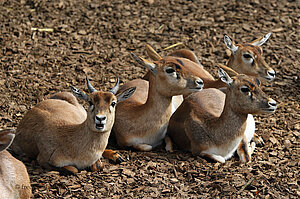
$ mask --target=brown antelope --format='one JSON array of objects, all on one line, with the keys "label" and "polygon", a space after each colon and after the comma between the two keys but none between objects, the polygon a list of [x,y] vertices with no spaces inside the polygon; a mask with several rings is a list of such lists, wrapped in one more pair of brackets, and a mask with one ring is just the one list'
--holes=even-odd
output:
[{"label": "brown antelope", "polygon": [[[231,78],[221,69],[219,71],[220,79],[227,84],[226,95],[221,91],[213,88],[205,89],[203,91],[189,95],[172,116],[169,123],[166,140],[166,149],[172,152],[172,144],[171,139],[181,149],[190,151],[195,155],[199,155],[208,157],[216,161],[223,163],[232,156],[236,150],[242,162],[246,162],[251,160],[251,155],[255,147],[255,142],[249,143],[254,135],[254,131],[247,131],[246,129],[248,114],[273,113],[276,109],[276,102],[272,99],[268,98],[264,92],[259,88],[260,84],[259,80],[252,77],[241,74]],[[175,123],[179,121],[184,124],[182,128],[178,129]]]},{"label": "brown antelope", "polygon": [[149,76],[149,81],[138,79],[133,80],[127,83],[123,87],[123,89],[134,86],[136,86],[136,91],[130,99],[119,104],[116,110],[116,120],[113,129],[117,141],[120,146],[132,147],[138,150],[144,151],[148,151],[162,143],[165,136],[167,125],[172,113],[172,96],[182,94],[187,95],[193,92],[200,91],[203,87],[203,81],[195,75],[194,71],[197,71],[194,64],[189,60],[176,57],[166,57],[156,62],[152,62],[139,58],[132,54],[132,55],[139,63],[148,68],[151,72]]},{"label": "brown antelope", "polygon": [[15,158],[6,150],[10,145],[13,141],[15,135],[13,130],[7,130],[0,130],[0,198],[7,199],[12,198],[29,199],[32,193],[31,189],[30,180],[25,165],[20,161]]},{"label": "brown antelope", "polygon": [[[230,68],[237,72],[237,73],[249,75],[261,78],[268,80],[273,80],[275,77],[275,71],[267,64],[262,56],[263,52],[260,46],[268,40],[272,33],[268,33],[268,34],[253,41],[248,43],[240,44],[235,45],[228,35],[224,35],[224,41],[228,49],[231,50],[231,55],[227,63],[227,67],[220,66],[230,74],[232,74]],[[204,88],[218,88],[224,85],[218,81],[214,82],[206,82],[206,80],[213,80],[213,77],[204,69],[196,55],[192,51],[185,49],[181,49],[173,52],[169,55],[172,56],[179,57],[188,59],[196,63],[200,68],[200,73],[205,73],[198,77],[203,78],[205,86]],[[150,45],[146,45],[146,51],[148,55],[152,60],[156,61],[162,59],[162,58]],[[147,72],[144,79],[148,79],[148,74]]]},{"label": "brown antelope", "polygon": [[[115,118],[115,108],[116,104],[130,97],[134,92],[136,88],[130,88],[115,96],[119,86],[119,80],[115,87],[108,92],[98,91],[91,85],[87,76],[87,84],[90,94],[86,94],[75,87],[71,87],[72,93],[66,92],[59,93],[53,96],[49,99],[43,101],[27,112],[21,121],[17,129],[15,141],[11,148],[18,153],[24,153],[33,158],[37,158],[40,165],[46,168],[56,167],[63,168],[75,174],[80,169],[91,167],[92,172],[101,168],[101,155],[110,157],[115,154],[110,150],[105,150],[108,140]],[[75,97],[87,101],[90,105],[87,114]]]},{"label": "brown antelope", "polygon": [[[249,43],[235,45],[233,41],[226,35],[224,37],[224,41],[226,45],[232,52],[228,62],[227,61],[227,66],[219,65],[231,75],[236,75],[236,72],[248,75],[255,76],[261,79],[272,80],[275,78],[275,72],[264,60],[262,56],[262,50],[260,46],[267,41],[271,34],[270,32],[264,36],[257,39]],[[174,51],[171,55],[185,58],[189,59],[194,62],[199,66],[199,73],[203,73],[197,75],[204,80],[204,88],[219,88],[225,86],[225,85],[220,79],[216,80],[210,75],[207,75],[207,73],[203,67],[200,63],[197,57],[191,50],[180,50]],[[154,60],[158,60],[163,58],[150,46],[146,44],[146,51],[150,58]],[[255,131],[255,122],[253,116],[249,114],[247,122],[247,131]],[[183,100],[183,96],[174,96],[172,102],[174,112],[179,106]],[[175,132],[176,129],[183,129],[183,125],[182,121],[177,121],[171,124],[177,125],[172,128]],[[258,144],[262,144],[264,143],[261,137],[254,133],[254,141]]]}]

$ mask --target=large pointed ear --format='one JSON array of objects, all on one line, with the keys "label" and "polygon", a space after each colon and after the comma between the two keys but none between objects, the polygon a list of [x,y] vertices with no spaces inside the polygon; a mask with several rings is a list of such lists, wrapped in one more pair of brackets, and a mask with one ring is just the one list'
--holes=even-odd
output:
[{"label": "large pointed ear", "polygon": [[231,50],[234,55],[237,51],[238,49],[238,47],[234,45],[234,43],[229,36],[225,35],[224,36],[224,43],[226,44],[227,48]]},{"label": "large pointed ear", "polygon": [[71,91],[74,96],[80,99],[82,99],[86,101],[90,100],[89,99],[88,95],[83,92],[79,89],[75,88],[77,87],[70,86]]},{"label": "large pointed ear", "polygon": [[149,44],[145,44],[147,45],[145,46],[147,55],[154,61],[157,61],[162,59],[162,58]]},{"label": "large pointed ear", "polygon": [[127,99],[131,97],[135,91],[136,89],[136,87],[131,87],[127,89],[117,96],[118,103]]},{"label": "large pointed ear", "polygon": [[255,46],[260,46],[266,42],[269,38],[271,35],[270,31],[269,33],[264,36],[257,39],[249,43]]},{"label": "large pointed ear", "polygon": [[222,68],[224,70],[228,73],[230,77],[238,75],[238,73],[234,70],[231,68],[229,68],[229,67],[222,64],[218,64],[218,67]]},{"label": "large pointed ear", "polygon": [[232,87],[232,85],[233,81],[230,77],[223,69],[219,68],[218,73],[220,78],[222,82],[226,83],[226,84],[230,86],[228,87]]},{"label": "large pointed ear", "polygon": [[4,129],[6,130],[1,130],[0,133],[0,151],[2,151],[6,149],[10,146],[13,141],[14,137],[15,137],[14,130],[10,129]]},{"label": "large pointed ear", "polygon": [[142,58],[138,57],[133,53],[131,53],[131,55],[135,61],[136,61],[141,65],[147,68],[155,75],[157,74],[156,64],[154,64],[154,63]]}]

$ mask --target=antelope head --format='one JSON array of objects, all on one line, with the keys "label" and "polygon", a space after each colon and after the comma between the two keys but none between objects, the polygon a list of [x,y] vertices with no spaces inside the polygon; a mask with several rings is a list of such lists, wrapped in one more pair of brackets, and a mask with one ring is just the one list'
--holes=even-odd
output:
[{"label": "antelope head", "polygon": [[249,114],[272,113],[274,113],[277,107],[276,103],[277,102],[270,98],[262,91],[260,87],[261,83],[257,78],[249,76],[243,74],[239,74],[232,78],[223,70],[219,69],[218,73],[222,81],[228,85],[228,88],[226,92],[226,98],[229,97],[230,99],[232,108],[237,112]]},{"label": "antelope head", "polygon": [[134,87],[127,89],[121,93],[117,97],[116,94],[119,88],[119,79],[117,79],[116,85],[108,92],[101,91],[97,91],[91,84],[87,76],[86,78],[88,90],[89,90],[90,94],[87,94],[78,89],[74,87],[71,87],[71,90],[74,95],[75,96],[88,102],[89,102],[89,105],[87,122],[90,130],[96,132],[105,132],[110,131],[113,125],[115,118],[115,108],[118,102],[120,102],[130,97],[134,92],[136,88]]},{"label": "antelope head", "polygon": [[183,95],[187,95],[193,92],[202,90],[204,86],[203,80],[195,75],[194,73],[197,69],[196,65],[194,68],[189,66],[185,66],[181,59],[183,58],[175,57],[165,57],[155,62],[151,62],[145,59],[138,57],[132,53],[132,57],[140,64],[146,67],[150,70],[152,74],[155,78],[157,82],[156,84],[159,85],[156,90],[160,93],[165,96]]},{"label": "antelope head", "polygon": [[249,43],[241,44],[236,44],[236,46],[229,36],[225,35],[224,37],[224,41],[228,49],[232,52],[227,65],[237,72],[266,79],[269,80],[273,80],[275,77],[275,72],[265,61],[263,57],[263,52],[261,46],[263,44],[267,41],[271,34],[272,33],[268,33],[268,34]]}]

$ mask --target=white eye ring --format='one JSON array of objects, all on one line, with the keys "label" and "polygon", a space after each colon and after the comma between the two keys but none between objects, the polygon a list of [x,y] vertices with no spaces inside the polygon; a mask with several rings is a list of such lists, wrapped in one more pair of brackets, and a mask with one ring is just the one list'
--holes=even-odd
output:
[{"label": "white eye ring", "polygon": [[167,67],[165,70],[165,71],[167,74],[171,74],[177,72],[171,67]]}]

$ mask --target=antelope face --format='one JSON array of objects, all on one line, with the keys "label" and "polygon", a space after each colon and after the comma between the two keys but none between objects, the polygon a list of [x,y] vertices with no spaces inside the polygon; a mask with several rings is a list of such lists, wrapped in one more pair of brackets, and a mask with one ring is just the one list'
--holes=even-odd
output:
[{"label": "antelope face", "polygon": [[242,45],[237,45],[239,49],[238,50],[234,56],[234,59],[238,59],[235,61],[242,64],[238,65],[234,65],[231,67],[239,73],[241,73],[249,75],[263,78],[269,81],[274,79],[275,77],[275,71],[267,64],[262,56],[262,50],[261,48],[257,46],[253,46],[252,44],[246,44]]},{"label": "antelope face", "polygon": [[272,33],[268,33],[268,34],[249,43],[243,44],[239,44],[235,45],[233,41],[226,34],[224,37],[224,41],[228,49],[230,49],[232,53],[231,57],[230,57],[227,65],[237,72],[243,74],[254,76],[268,80],[273,80],[275,77],[275,71],[267,64],[262,56],[263,52],[260,46],[267,41],[271,34]]},{"label": "antelope face", "polygon": [[248,114],[272,113],[276,110],[277,106],[275,101],[267,96],[261,89],[260,86],[260,82],[258,79],[244,75],[238,75],[237,77],[233,78],[233,82],[231,87],[228,88],[233,90],[231,94],[232,100],[234,99],[234,103],[236,108],[236,111],[242,112]]},{"label": "antelope face", "polygon": [[117,103],[127,99],[132,96],[136,89],[134,86],[125,90],[117,96],[115,95],[119,88],[119,79],[117,79],[116,85],[108,92],[97,91],[90,83],[87,75],[86,80],[88,89],[90,93],[89,95],[76,88],[72,86],[71,87],[72,94],[79,98],[89,102],[90,106],[88,112],[87,117],[89,129],[96,132],[106,132],[111,130],[114,122],[115,116],[115,107]]},{"label": "antelope face", "polygon": [[90,123],[90,129],[93,129],[94,131],[101,132],[105,132],[111,129],[113,125],[115,116],[115,107],[117,103],[117,99],[115,95],[109,92],[94,92],[89,95],[89,99],[88,102],[90,103],[89,112],[90,116],[91,114],[89,125]]},{"label": "antelope face", "polygon": [[203,80],[193,74],[193,71],[196,71],[196,68],[187,70],[187,66],[186,68],[181,60],[180,62],[180,58],[172,58],[170,59],[164,59],[158,62],[157,63],[157,76],[159,83],[159,92],[166,96],[182,95],[187,95],[193,92],[199,91],[203,89],[204,85]]}]

